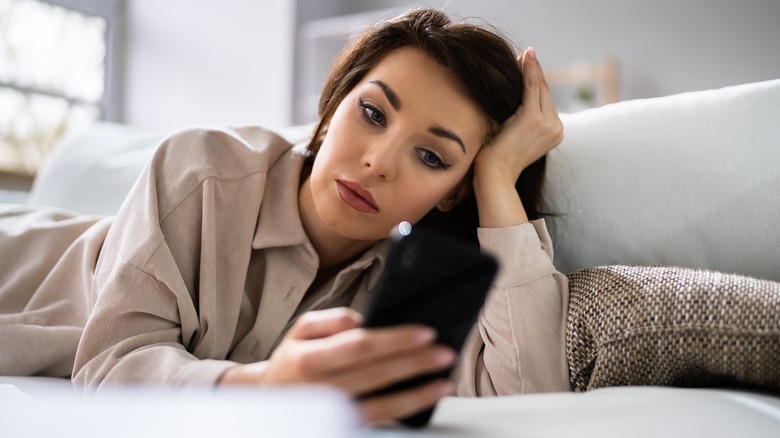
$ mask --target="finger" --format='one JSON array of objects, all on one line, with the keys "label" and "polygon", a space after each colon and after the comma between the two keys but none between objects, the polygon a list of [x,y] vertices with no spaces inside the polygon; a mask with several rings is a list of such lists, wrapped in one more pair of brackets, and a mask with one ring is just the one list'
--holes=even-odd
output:
[{"label": "finger", "polygon": [[389,356],[401,354],[431,344],[435,338],[435,333],[432,329],[417,325],[407,325],[390,328],[366,329],[359,329],[342,332],[320,342],[311,344],[307,352],[307,360],[317,364],[319,369],[324,373],[334,374],[357,368]]},{"label": "finger", "polygon": [[523,54],[521,62],[521,67],[524,85],[523,98],[523,105],[533,108],[540,108],[540,90],[542,86],[541,79],[543,78],[540,74],[541,70],[536,58],[535,52],[533,47],[529,47]]},{"label": "finger", "polygon": [[363,322],[362,316],[354,310],[342,307],[304,313],[294,324],[290,330],[289,335],[292,339],[315,339],[327,337],[348,330],[356,328],[361,326]]},{"label": "finger", "polygon": [[540,66],[540,74],[542,78],[542,86],[540,92],[540,106],[544,112],[548,114],[555,113],[555,105],[553,100],[551,91],[549,86],[544,78],[544,74]]},{"label": "finger", "polygon": [[550,88],[547,82],[542,68],[539,62],[534,47],[529,47],[524,54],[524,68],[523,73],[534,76],[538,85],[539,107],[544,113],[548,115],[557,114],[554,102],[551,95]]},{"label": "finger", "polygon": [[549,87],[543,87],[543,88],[540,94],[540,105],[542,112],[546,115],[550,117],[557,117],[557,110]]},{"label": "finger", "polygon": [[380,361],[375,362],[336,376],[329,382],[353,395],[366,394],[412,378],[445,370],[454,363],[455,354],[450,348],[442,346],[421,348],[402,354],[398,354]]},{"label": "finger", "polygon": [[540,85],[540,107],[545,114],[549,116],[557,116],[557,112],[550,88],[540,64],[534,53],[534,58],[533,62],[536,64]]},{"label": "finger", "polygon": [[454,390],[451,383],[443,380],[437,380],[412,389],[372,398],[365,399],[358,404],[363,420],[367,423],[373,423],[406,417],[432,406],[443,397],[453,394]]}]

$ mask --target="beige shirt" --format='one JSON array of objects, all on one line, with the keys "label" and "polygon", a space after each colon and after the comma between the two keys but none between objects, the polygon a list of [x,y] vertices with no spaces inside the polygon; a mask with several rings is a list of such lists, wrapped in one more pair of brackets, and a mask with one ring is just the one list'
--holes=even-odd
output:
[{"label": "beige shirt", "polygon": [[[40,281],[41,275],[10,282],[0,293],[0,352],[22,348],[14,339],[39,339],[30,358],[0,359],[0,374],[7,366],[26,373],[55,374],[72,366],[74,382],[98,389],[112,383],[213,384],[226,369],[235,365],[267,359],[300,313],[310,310],[346,305],[362,312],[383,267],[388,242],[379,243],[313,293],[304,296],[317,272],[318,258],[301,225],[297,201],[298,182],[304,158],[291,145],[270,132],[258,128],[184,130],[165,140],[139,179],[115,219],[59,218],[59,227],[69,230],[60,237],[50,230],[47,238],[64,248],[46,270],[67,288]],[[565,351],[565,328],[568,298],[567,279],[552,266],[552,248],[543,221],[501,229],[479,229],[481,248],[498,256],[502,268],[481,315],[464,348],[454,377],[459,395],[488,395],[570,390]],[[55,303],[64,299],[80,309],[76,315],[62,320]],[[28,310],[35,301],[49,312],[36,320]],[[79,339],[75,363],[66,354],[75,337]],[[42,250],[44,244],[33,231],[14,235],[25,235]],[[48,357],[49,346],[59,342],[59,355]],[[0,242],[6,248],[18,243],[9,237]],[[49,333],[42,337],[29,327]],[[4,310],[14,303],[15,314]],[[17,319],[6,321],[6,312]]]}]

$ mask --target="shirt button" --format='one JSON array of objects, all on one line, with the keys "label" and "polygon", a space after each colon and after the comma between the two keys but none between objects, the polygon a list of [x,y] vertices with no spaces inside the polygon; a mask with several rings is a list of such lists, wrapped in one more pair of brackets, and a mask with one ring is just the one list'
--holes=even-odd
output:
[{"label": "shirt button", "polygon": [[296,288],[295,286],[291,286],[288,290],[284,296],[283,300],[285,301],[289,301],[295,293],[297,289]]}]

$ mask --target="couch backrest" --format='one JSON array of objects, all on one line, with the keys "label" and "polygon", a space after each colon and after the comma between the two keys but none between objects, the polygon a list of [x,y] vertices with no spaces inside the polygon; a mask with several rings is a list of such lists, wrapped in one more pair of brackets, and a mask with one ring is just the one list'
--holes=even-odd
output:
[{"label": "couch backrest", "polygon": [[[57,144],[36,176],[28,200],[28,204],[54,206],[84,214],[97,215],[112,215],[116,213],[146,164],[166,134],[115,123],[99,122],[84,132],[65,137]],[[294,143],[305,140],[311,133],[312,125],[284,127],[274,130]]]},{"label": "couch backrest", "polygon": [[[561,214],[549,220],[555,246],[555,265],[563,272],[604,264],[673,265],[704,268],[780,281],[780,79],[720,89],[623,102],[563,116],[566,140],[549,155],[547,196],[552,210]],[[88,214],[115,214],[142,168],[164,135],[116,124],[100,124],[84,134],[64,139],[54,150],[35,180],[28,203],[57,206]],[[285,128],[278,131],[293,142],[303,141],[311,131],[311,126]]]},{"label": "couch backrest", "polygon": [[712,90],[624,102],[563,116],[566,140],[550,154],[548,180],[552,210],[563,214],[550,220],[556,254],[556,266],[563,272],[605,264],[672,265],[711,269],[780,281],[780,79]]},{"label": "couch backrest", "polygon": [[36,176],[28,200],[28,204],[54,206],[84,214],[109,215],[115,214],[148,160],[152,155],[163,136],[162,134],[118,124],[108,123],[98,123],[84,132],[66,136],[54,147]]}]

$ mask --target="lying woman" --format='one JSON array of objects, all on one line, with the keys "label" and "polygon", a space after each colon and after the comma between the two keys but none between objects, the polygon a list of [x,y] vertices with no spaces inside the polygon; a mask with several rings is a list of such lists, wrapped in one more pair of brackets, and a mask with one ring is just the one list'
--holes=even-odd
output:
[{"label": "lying woman", "polygon": [[[568,293],[566,277],[556,271],[540,204],[545,154],[561,142],[564,132],[533,48],[517,57],[503,37],[473,24],[452,22],[438,10],[420,9],[370,27],[339,56],[323,89],[319,110],[320,120],[309,144],[294,146],[263,128],[188,129],[174,134],[162,143],[115,218],[95,218],[42,208],[5,208],[0,215],[0,374],[71,376],[76,384],[97,390],[113,384],[145,383],[171,385],[272,385],[324,382],[355,396],[367,422],[399,418],[424,409],[450,393],[473,396],[570,390],[564,340]],[[407,378],[450,367],[457,358],[451,350],[435,344],[432,330],[414,325],[377,329],[362,328],[362,313],[384,264],[390,230],[402,220],[477,240],[483,249],[497,256],[501,269],[485,306],[458,360],[452,381],[436,381],[406,391],[367,398],[358,397]]]}]

